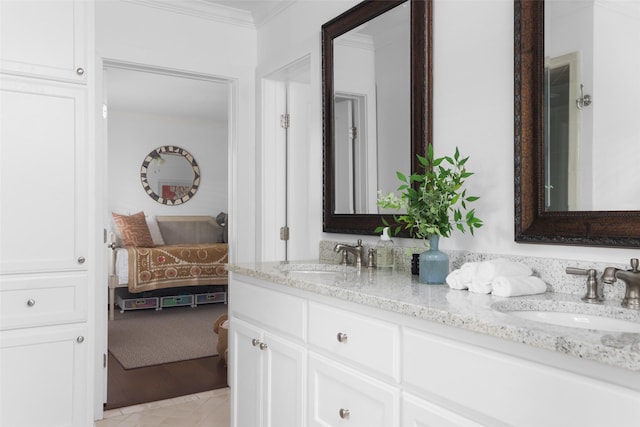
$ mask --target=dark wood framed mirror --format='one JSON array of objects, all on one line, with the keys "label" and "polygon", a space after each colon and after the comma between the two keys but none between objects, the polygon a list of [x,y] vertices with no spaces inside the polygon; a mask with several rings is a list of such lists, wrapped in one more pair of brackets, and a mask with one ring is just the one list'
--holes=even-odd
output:
[{"label": "dark wood framed mirror", "polygon": [[[553,156],[544,146],[548,131],[545,127],[546,114],[545,107],[545,68],[549,62],[545,58],[545,0],[515,0],[514,17],[514,45],[515,73],[514,77],[515,173],[515,241],[525,243],[535,243],[591,246],[640,247],[640,210],[602,210],[602,206],[592,210],[550,209],[545,193],[551,186],[546,178],[547,171],[546,166]],[[617,186],[637,184],[622,177],[619,173],[614,155],[609,159],[598,159],[593,161],[601,162],[610,161],[609,169],[615,171]],[[594,95],[594,102],[599,99]]]},{"label": "dark wood framed mirror", "polygon": [[[425,155],[427,146],[432,140],[432,0],[368,0],[360,3],[322,26],[323,92],[323,232],[355,234],[375,234],[375,228],[382,225],[382,216],[375,205],[377,190],[385,192],[397,190],[396,170],[408,173],[419,170],[416,154]],[[385,84],[376,81],[370,96],[356,90],[345,90],[339,88],[341,79],[336,74],[338,69],[352,71],[365,62],[358,60],[356,67],[349,67],[335,58],[348,58],[353,61],[357,60],[355,56],[338,53],[337,43],[360,47],[377,38],[382,39],[382,44],[388,44],[389,35],[377,33],[372,36],[375,28],[387,30],[407,30],[404,45],[393,52],[406,51],[407,73],[405,78],[386,83],[387,88],[399,87],[401,81],[407,85],[404,91],[407,100],[398,108],[384,104]],[[369,145],[372,140],[388,142],[389,146],[371,148],[368,154],[343,153],[336,143],[336,129],[344,126],[355,127],[345,123],[341,116],[336,120],[338,110],[351,112],[348,120],[364,124],[357,132],[360,139],[366,133]],[[401,119],[406,125],[394,132],[385,134],[382,124],[378,121],[369,124],[363,116],[370,114],[377,119],[388,116],[382,112],[383,108],[394,113],[402,114]],[[341,165],[346,161],[350,165],[349,178],[340,179]],[[394,72],[401,66],[400,62],[390,61],[387,56],[386,61],[378,59]],[[365,172],[358,173],[357,162],[373,164],[371,158],[376,163]],[[391,158],[392,154],[399,158],[407,167],[396,167]],[[389,183],[386,187],[379,185],[383,168]],[[394,16],[406,14],[406,23],[399,23]],[[341,200],[342,193],[347,193],[347,208]],[[359,189],[365,187],[364,196],[358,197]],[[350,135],[355,139],[355,131],[349,130]],[[364,79],[361,75],[357,79],[361,84]],[[397,112],[406,110],[406,114]],[[376,73],[383,73],[376,68]]]}]

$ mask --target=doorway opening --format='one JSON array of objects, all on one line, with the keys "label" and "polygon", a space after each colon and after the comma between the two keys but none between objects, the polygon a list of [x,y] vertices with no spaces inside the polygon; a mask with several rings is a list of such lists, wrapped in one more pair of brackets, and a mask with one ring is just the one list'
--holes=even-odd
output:
[{"label": "doorway opening", "polygon": [[[107,153],[105,182],[106,192],[104,224],[110,224],[109,235],[116,236],[119,230],[112,220],[112,214],[130,215],[143,211],[149,228],[157,217],[188,218],[195,217],[209,217],[221,227],[226,225],[226,217],[230,203],[230,155],[234,139],[233,126],[234,81],[214,76],[109,60],[103,60],[104,139]],[[226,386],[226,362],[218,355],[202,356],[188,346],[176,346],[166,328],[159,332],[156,342],[158,350],[150,351],[148,360],[132,365],[124,362],[124,358],[111,351],[110,341],[123,340],[123,336],[113,337],[110,322],[130,322],[143,316],[152,320],[164,317],[197,316],[201,327],[196,331],[186,323],[182,332],[199,334],[192,342],[209,346],[217,353],[213,326],[218,316],[226,312],[226,301],[203,301],[199,306],[196,296],[226,291],[226,285],[189,286],[129,294],[126,275],[116,275],[116,263],[111,262],[108,269],[112,286],[121,298],[115,320],[108,321],[98,339],[103,345],[105,360],[103,401],[108,409],[175,397]],[[197,194],[176,204],[162,203],[150,196],[142,184],[146,157],[159,147],[178,147],[188,154],[181,154],[188,159],[199,181]],[[146,308],[137,301],[158,299],[156,307]],[[97,316],[107,318],[107,300]],[[150,359],[167,350],[167,360]],[[192,296],[192,304],[180,304],[184,296]],[[106,259],[113,259],[114,249],[108,247]],[[171,165],[164,158],[155,167]],[[157,190],[157,194],[165,194],[164,188]],[[108,243],[118,240],[114,237],[109,237]],[[181,334],[179,327],[174,333]],[[176,350],[184,354],[175,355]]]}]

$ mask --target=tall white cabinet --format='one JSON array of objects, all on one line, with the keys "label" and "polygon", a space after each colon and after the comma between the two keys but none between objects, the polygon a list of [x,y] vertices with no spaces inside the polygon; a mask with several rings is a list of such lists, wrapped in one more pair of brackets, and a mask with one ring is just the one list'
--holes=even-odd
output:
[{"label": "tall white cabinet", "polygon": [[90,65],[88,61],[91,53],[93,5],[89,0],[26,1],[2,0],[0,4],[0,328],[0,426],[86,426],[92,424],[91,403],[93,373],[90,368],[91,330],[88,317],[92,264],[89,196],[91,139],[88,128]]}]

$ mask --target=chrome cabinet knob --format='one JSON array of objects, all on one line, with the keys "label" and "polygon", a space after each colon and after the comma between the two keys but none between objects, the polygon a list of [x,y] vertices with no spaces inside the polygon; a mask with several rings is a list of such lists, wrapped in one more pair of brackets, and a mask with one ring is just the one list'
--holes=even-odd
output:
[{"label": "chrome cabinet knob", "polygon": [[79,67],[76,69],[76,73],[81,76],[85,73],[85,70],[83,68]]},{"label": "chrome cabinet knob", "polygon": [[30,307],[31,307],[35,306],[36,302],[34,299],[29,299],[27,302],[27,306]]},{"label": "chrome cabinet knob", "polygon": [[83,343],[85,339],[83,336],[78,336],[76,340],[78,344],[79,343]]},{"label": "chrome cabinet knob", "polygon": [[269,346],[265,343],[260,343],[259,346],[260,350],[266,350],[268,347]]},{"label": "chrome cabinet knob", "polygon": [[77,261],[80,265],[81,264],[85,263],[86,260],[85,257],[81,256],[79,257],[78,257]]},{"label": "chrome cabinet knob", "polygon": [[339,415],[341,419],[348,419],[350,415],[350,413],[349,409],[347,409],[341,408],[339,411]]},{"label": "chrome cabinet knob", "polygon": [[257,346],[261,343],[260,342],[258,339],[252,339],[251,344],[252,342],[252,346],[256,347]]},{"label": "chrome cabinet knob", "polygon": [[339,332],[337,335],[337,341],[341,343],[347,343],[348,337],[349,336],[345,333]]}]

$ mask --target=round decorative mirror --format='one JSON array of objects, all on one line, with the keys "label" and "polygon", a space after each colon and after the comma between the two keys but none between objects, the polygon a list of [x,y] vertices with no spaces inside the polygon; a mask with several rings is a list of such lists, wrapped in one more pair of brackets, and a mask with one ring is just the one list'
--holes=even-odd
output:
[{"label": "round decorative mirror", "polygon": [[200,169],[192,155],[185,149],[174,146],[160,146],[147,155],[142,164],[140,173],[142,185],[146,193],[153,199],[159,203],[172,206],[184,203],[191,199],[197,191],[200,183]]}]

